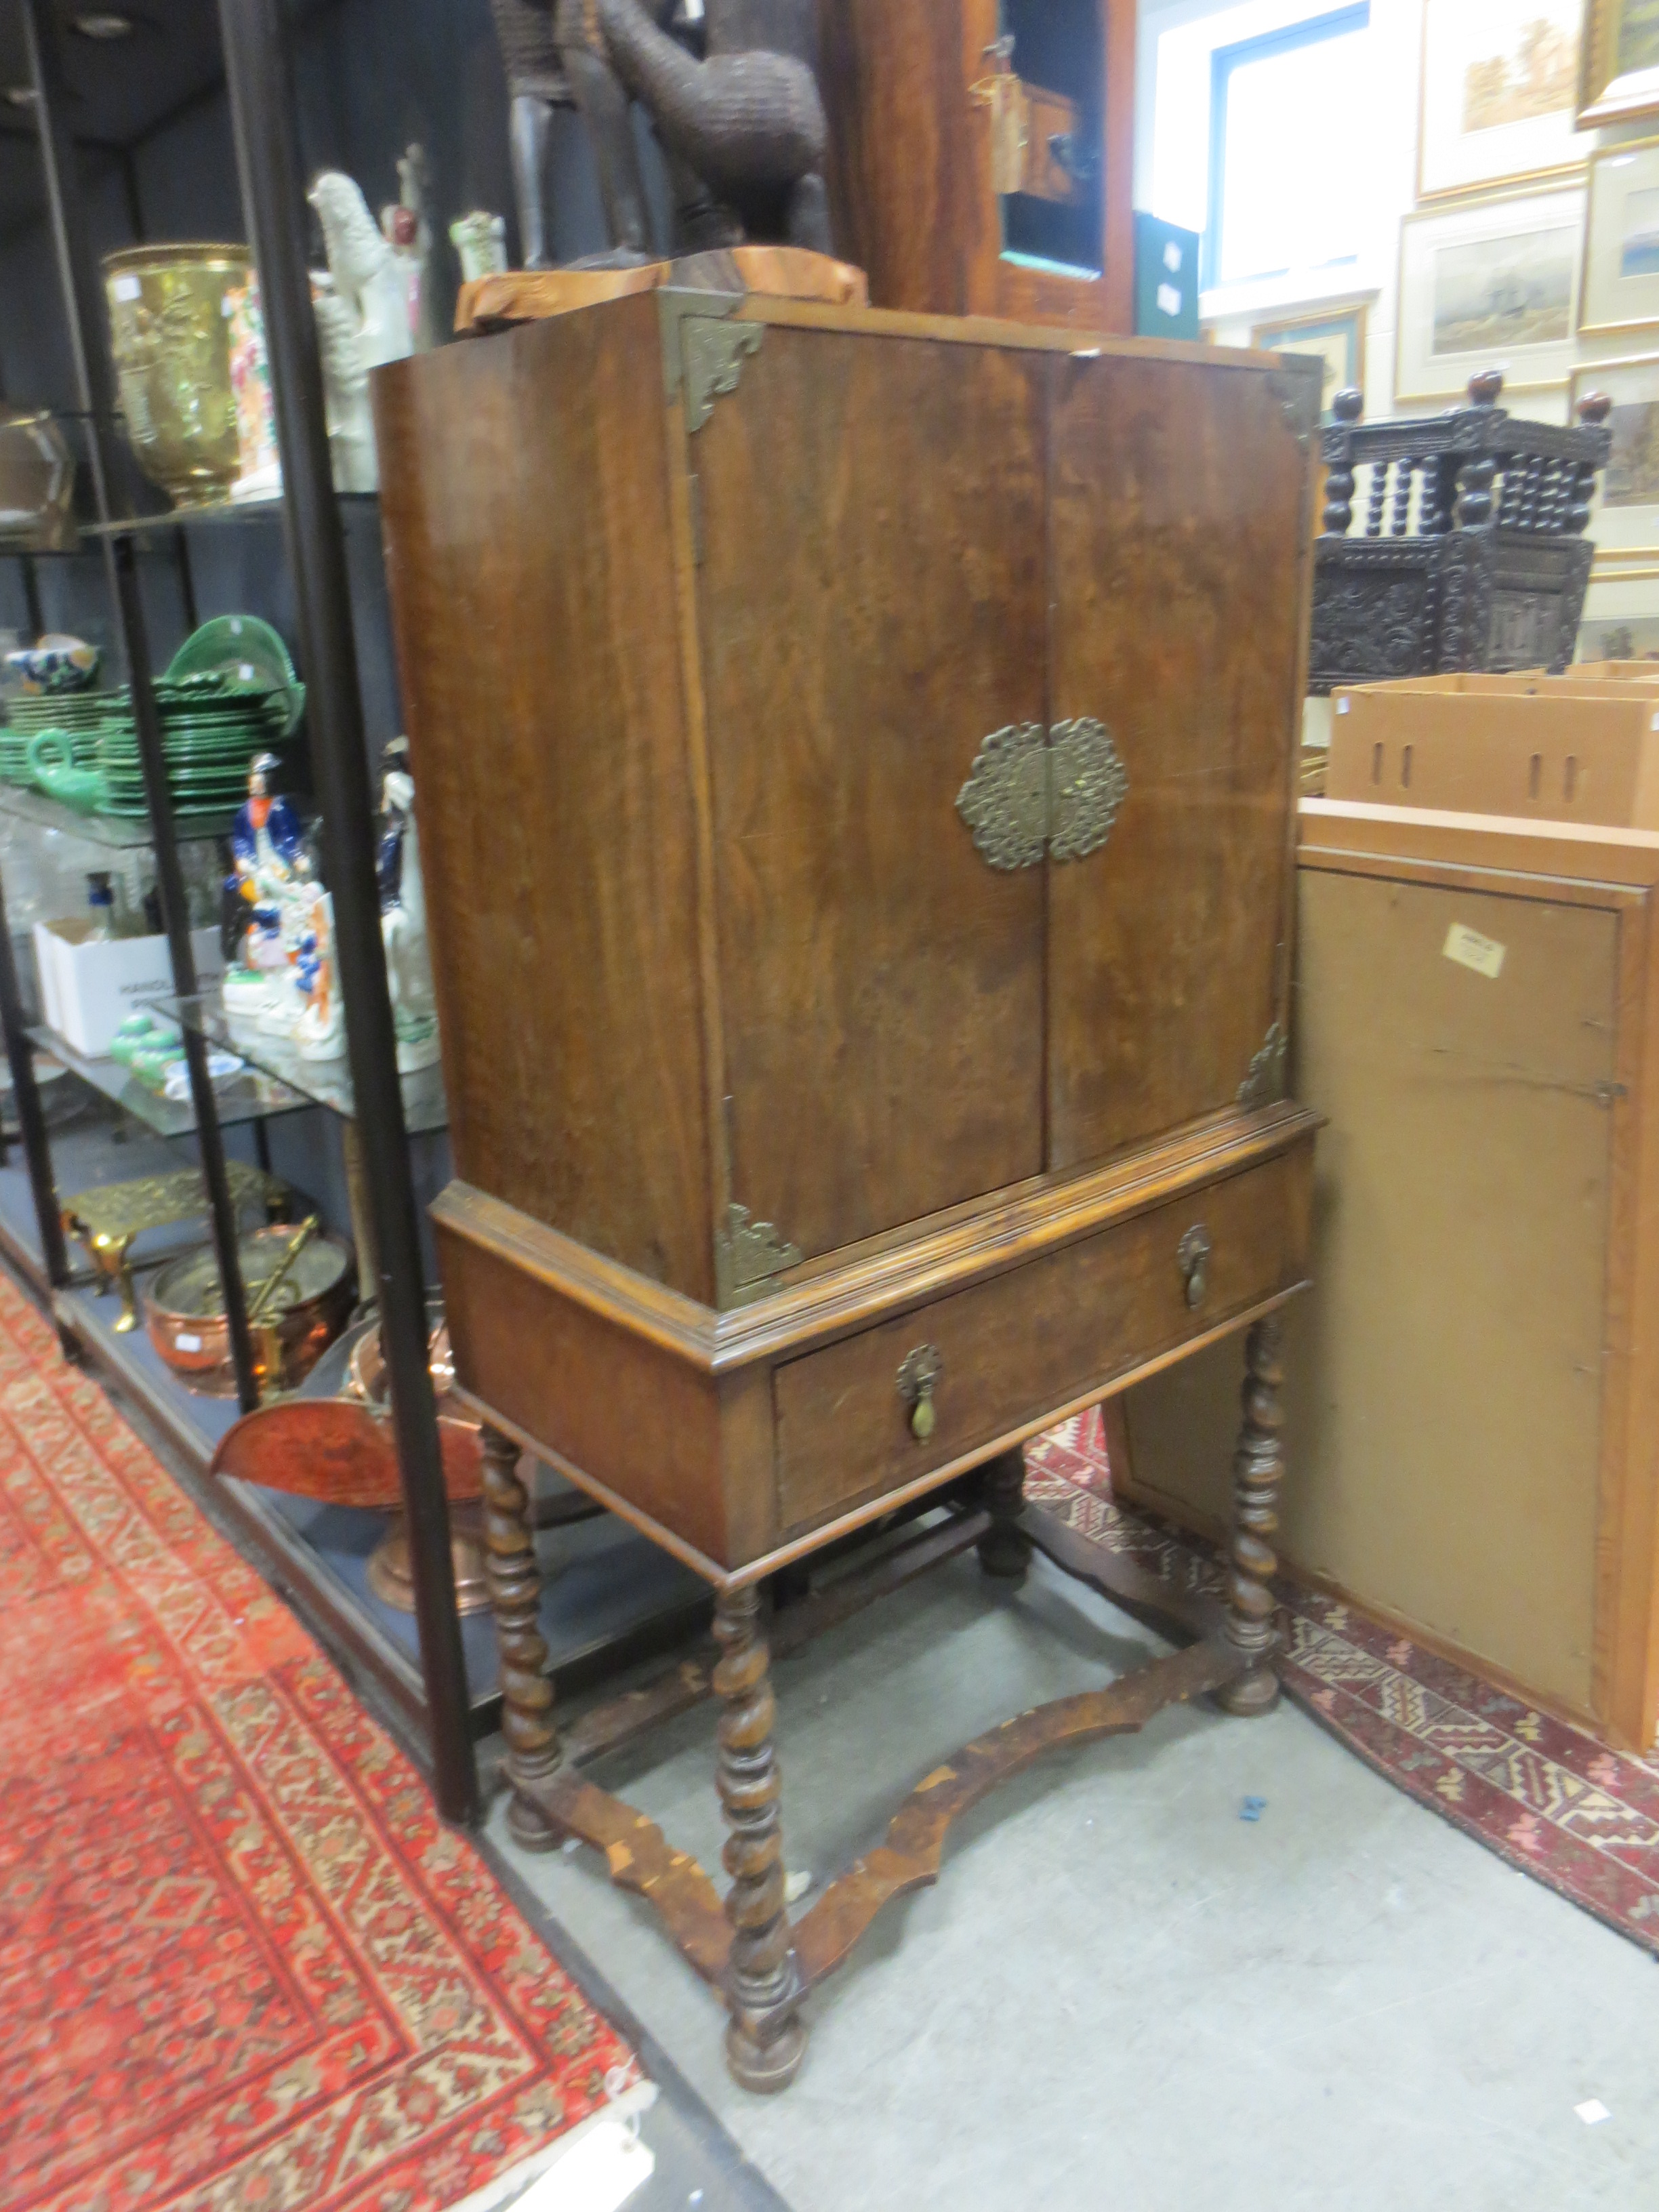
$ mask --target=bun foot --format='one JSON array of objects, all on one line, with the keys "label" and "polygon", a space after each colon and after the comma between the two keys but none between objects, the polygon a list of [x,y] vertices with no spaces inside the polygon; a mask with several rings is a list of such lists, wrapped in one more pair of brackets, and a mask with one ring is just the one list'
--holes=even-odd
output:
[{"label": "bun foot", "polygon": [[510,1800],[505,1823],[509,1837],[520,1848],[530,1852],[546,1853],[558,1850],[565,1838],[545,1813],[532,1801],[515,1791]]},{"label": "bun foot", "polygon": [[1214,1693],[1217,1704],[1228,1714],[1242,1717],[1261,1717],[1273,1711],[1279,1701],[1281,1689],[1278,1677],[1270,1668],[1250,1672],[1222,1686]]},{"label": "bun foot", "polygon": [[739,2086],[757,2094],[777,2094],[788,2087],[798,2073],[805,2054],[807,2031],[799,2020],[789,2024],[782,2034],[768,2045],[761,2045],[744,2033],[735,2021],[728,2025],[725,2044],[728,2069]]}]

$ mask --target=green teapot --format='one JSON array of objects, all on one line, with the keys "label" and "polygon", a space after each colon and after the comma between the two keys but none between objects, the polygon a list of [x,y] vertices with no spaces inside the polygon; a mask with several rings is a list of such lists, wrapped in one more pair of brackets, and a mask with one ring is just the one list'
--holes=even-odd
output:
[{"label": "green teapot", "polygon": [[68,732],[54,728],[36,732],[28,741],[26,757],[35,785],[50,796],[82,813],[96,812],[106,800],[106,788],[101,771],[74,765],[72,738]]}]

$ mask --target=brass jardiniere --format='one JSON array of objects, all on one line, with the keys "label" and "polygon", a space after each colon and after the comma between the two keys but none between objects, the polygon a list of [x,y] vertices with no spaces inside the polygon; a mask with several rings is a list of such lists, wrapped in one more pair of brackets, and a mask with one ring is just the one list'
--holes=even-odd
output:
[{"label": "brass jardiniere", "polygon": [[144,472],[183,509],[216,504],[226,499],[240,470],[235,404],[229,365],[230,301],[252,279],[249,249],[234,244],[172,244],[131,247],[110,254],[104,260],[113,351],[127,432]]}]

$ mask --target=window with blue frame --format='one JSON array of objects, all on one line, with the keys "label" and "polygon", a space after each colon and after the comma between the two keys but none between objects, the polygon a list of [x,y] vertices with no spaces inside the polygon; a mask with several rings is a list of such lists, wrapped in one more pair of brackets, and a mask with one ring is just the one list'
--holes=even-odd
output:
[{"label": "window with blue frame", "polygon": [[1204,280],[1206,287],[1340,270],[1358,259],[1368,179],[1355,118],[1367,111],[1363,60],[1370,22],[1369,0],[1222,48],[1212,54],[1208,219],[1205,238]]}]

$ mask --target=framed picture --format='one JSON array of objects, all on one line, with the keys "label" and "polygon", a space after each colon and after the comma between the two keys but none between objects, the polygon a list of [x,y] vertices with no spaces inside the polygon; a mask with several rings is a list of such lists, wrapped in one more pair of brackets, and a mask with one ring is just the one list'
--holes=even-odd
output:
[{"label": "framed picture", "polygon": [[1366,308],[1362,303],[1351,306],[1269,319],[1253,325],[1249,343],[1255,349],[1317,355],[1323,364],[1321,421],[1328,423],[1334,419],[1331,404],[1337,392],[1350,386],[1364,389]]},{"label": "framed picture", "polygon": [[1659,665],[1659,616],[1582,621],[1579,626],[1575,659],[1577,663],[1654,661]]},{"label": "framed picture", "polygon": [[1419,201],[1583,169],[1588,149],[1575,126],[1583,0],[1425,0],[1417,193]]},{"label": "framed picture", "polygon": [[1401,223],[1395,398],[1401,403],[1461,397],[1471,376],[1489,367],[1502,369],[1508,386],[1565,385],[1574,362],[1585,190],[1580,185],[1543,191],[1502,195],[1407,216]]},{"label": "framed picture", "polygon": [[1577,124],[1580,130],[1659,114],[1659,0],[1586,0],[1581,41]]},{"label": "framed picture", "polygon": [[1650,356],[1583,364],[1574,372],[1571,386],[1571,406],[1595,391],[1607,394],[1613,403],[1607,421],[1613,442],[1608,464],[1600,480],[1588,531],[1600,554],[1616,553],[1621,562],[1647,553],[1659,562],[1659,353]]},{"label": "framed picture", "polygon": [[1659,322],[1659,137],[1613,144],[1597,150],[1591,157],[1580,313],[1582,331],[1595,333],[1641,328]]}]

